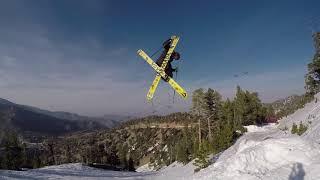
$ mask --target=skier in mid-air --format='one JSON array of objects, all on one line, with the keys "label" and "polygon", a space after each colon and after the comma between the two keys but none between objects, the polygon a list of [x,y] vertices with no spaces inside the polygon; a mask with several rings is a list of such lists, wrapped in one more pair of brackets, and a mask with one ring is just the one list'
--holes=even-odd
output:
[{"label": "skier in mid-air", "polygon": [[[172,66],[171,64],[173,60],[179,60],[180,58],[180,54],[178,52],[174,51],[173,52],[171,56],[165,69],[165,73],[172,78],[173,76],[173,72],[177,71],[177,69],[176,68],[172,68]],[[164,49],[162,53],[158,59],[156,60],[156,64],[161,67],[161,66],[170,47],[172,42],[172,39],[168,39],[163,43],[163,47]],[[162,79],[166,81],[166,80],[162,78]]]},{"label": "skier in mid-air", "polygon": [[162,53],[155,63],[151,58],[153,55],[150,57],[141,49],[138,50],[137,53],[140,56],[157,72],[156,76],[151,85],[147,95],[147,99],[149,102],[152,100],[153,96],[161,78],[171,86],[175,91],[185,99],[187,98],[187,92],[172,78],[173,76],[173,71],[177,72],[177,69],[173,69],[171,63],[174,60],[178,60],[180,59],[180,55],[179,53],[174,51],[176,47],[179,40],[179,36],[171,36],[171,38],[163,43],[163,47],[153,54],[155,54],[163,48],[164,49]]}]

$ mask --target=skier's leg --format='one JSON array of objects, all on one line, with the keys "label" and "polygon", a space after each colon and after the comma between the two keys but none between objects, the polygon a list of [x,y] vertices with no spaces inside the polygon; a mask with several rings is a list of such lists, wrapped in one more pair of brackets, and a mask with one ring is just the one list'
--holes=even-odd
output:
[{"label": "skier's leg", "polygon": [[[165,72],[168,76],[172,78],[173,77],[173,73],[172,68],[167,68],[165,71]],[[168,79],[163,79],[167,82],[170,80]]]}]

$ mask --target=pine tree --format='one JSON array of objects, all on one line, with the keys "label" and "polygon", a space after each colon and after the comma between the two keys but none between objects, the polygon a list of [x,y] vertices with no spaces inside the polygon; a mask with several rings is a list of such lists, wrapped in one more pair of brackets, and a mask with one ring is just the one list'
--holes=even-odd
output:
[{"label": "pine tree", "polygon": [[27,149],[27,147],[26,143],[22,143],[21,146],[22,151],[21,154],[21,159],[22,157],[21,161],[21,165],[24,166],[28,165]]},{"label": "pine tree", "polygon": [[35,168],[40,168],[42,165],[41,161],[40,156],[39,154],[35,154],[37,155],[33,156],[32,163],[32,167]]},{"label": "pine tree", "polygon": [[178,162],[183,162],[181,163],[185,164],[189,162],[188,153],[184,142],[181,142],[177,144],[177,158],[176,158]]},{"label": "pine tree", "polygon": [[115,145],[114,144],[110,146],[110,151],[107,157],[107,161],[110,165],[115,166],[120,164],[120,160],[117,154],[117,150]]},{"label": "pine tree", "polygon": [[200,148],[197,154],[197,158],[195,160],[194,165],[198,167],[199,169],[197,170],[205,168],[209,165],[209,163],[207,159],[207,151],[206,153],[205,148],[203,144],[202,145],[201,143]]},{"label": "pine tree", "polygon": [[261,101],[258,96],[258,93],[255,92],[251,93],[247,91],[246,92],[247,102],[247,106],[248,108],[246,114],[247,112],[246,120],[247,120],[245,124],[244,122],[244,125],[257,124],[262,124],[266,116],[266,110],[267,109],[263,108]]},{"label": "pine tree", "polygon": [[222,112],[223,116],[223,119],[232,126],[233,129],[235,129],[234,113],[234,105],[228,98],[223,104],[223,114]]},{"label": "pine tree", "polygon": [[219,137],[220,141],[220,147],[221,149],[219,150],[224,150],[231,146],[233,142],[233,132],[232,125],[229,123],[225,123],[221,129],[220,138]]},{"label": "pine tree", "polygon": [[319,92],[320,88],[320,32],[318,32],[313,35],[315,48],[315,54],[313,58],[311,63],[308,64],[308,72],[305,77],[305,81],[306,85],[305,87],[307,91],[307,93],[313,95]]},{"label": "pine tree", "polygon": [[[55,154],[54,147],[55,145],[52,139],[49,139],[46,144],[48,149],[46,150],[48,151],[47,162],[46,164],[48,165],[52,165],[56,164]],[[86,155],[86,159],[88,160],[89,159]]]},{"label": "pine tree", "polygon": [[71,163],[72,161],[72,155],[71,151],[70,146],[68,143],[65,147],[65,155],[67,163]]},{"label": "pine tree", "polygon": [[204,95],[204,101],[203,106],[205,118],[207,119],[208,131],[208,138],[211,142],[212,141],[211,124],[213,123],[211,122],[216,123],[220,120],[221,120],[222,114],[222,96],[216,91],[210,88],[209,88],[205,94]]},{"label": "pine tree", "polygon": [[204,91],[201,87],[200,89],[195,90],[192,95],[192,107],[191,111],[198,119],[198,125],[199,127],[198,132],[199,144],[199,148],[200,150],[200,145],[202,140],[201,133],[201,120],[202,118],[205,114],[205,112],[203,108],[204,106]]},{"label": "pine tree", "polygon": [[4,160],[3,164],[6,169],[17,170],[22,166],[23,160],[23,150],[22,145],[18,138],[17,134],[14,132],[6,132],[5,139],[4,158]]},{"label": "pine tree", "polygon": [[127,155],[129,149],[127,143],[122,144],[124,145],[119,145],[117,149],[118,149],[118,156],[120,160],[120,162],[125,169],[128,170],[129,170]]},{"label": "pine tree", "polygon": [[131,171],[135,171],[134,163],[133,159],[129,156],[128,165],[128,170]]},{"label": "pine tree", "polygon": [[181,162],[185,164],[189,162],[190,160],[190,158],[193,152],[193,148],[192,135],[187,126],[185,126],[182,133],[182,137],[177,139],[179,139],[179,142],[176,143],[176,153],[177,151],[176,157],[177,161]]},{"label": "pine tree", "polygon": [[243,124],[243,120],[246,109],[246,105],[245,94],[240,87],[241,86],[237,86],[236,96],[234,100],[234,112],[234,116],[236,124],[236,127],[238,127],[242,125]]},{"label": "pine tree", "polygon": [[238,85],[236,96],[234,101],[235,107],[235,111],[234,116],[237,123],[238,128],[244,125],[258,124],[262,123],[265,118],[266,114],[266,110],[262,107],[262,104],[258,96],[258,93],[255,92],[251,93],[248,91],[243,91]]},{"label": "pine tree", "polygon": [[300,122],[299,126],[297,130],[297,134],[300,136],[306,131],[308,127],[305,125],[300,121]]},{"label": "pine tree", "polygon": [[298,128],[296,124],[294,123],[293,123],[291,131],[292,134],[294,134],[298,133]]}]

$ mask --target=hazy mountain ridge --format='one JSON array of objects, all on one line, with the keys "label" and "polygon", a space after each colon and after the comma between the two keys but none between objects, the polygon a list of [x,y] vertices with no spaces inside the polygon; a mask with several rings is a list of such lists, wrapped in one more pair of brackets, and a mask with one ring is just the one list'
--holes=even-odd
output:
[{"label": "hazy mountain ridge", "polygon": [[105,126],[109,128],[111,128],[117,125],[123,120],[127,119],[129,118],[125,116],[113,115],[105,115],[102,117],[93,117],[85,116],[74,113],[67,112],[61,111],[51,111],[45,110],[38,108],[30,106],[24,105],[18,105],[24,108],[38,113],[45,114],[50,116],[55,117],[59,119],[64,119],[74,121],[92,121],[100,123]]},{"label": "hazy mountain ridge", "polygon": [[81,116],[77,114],[66,112],[53,112],[30,106],[17,104],[9,101],[5,99],[0,98],[0,119],[1,129],[13,129],[25,136],[29,139],[35,136],[56,136],[74,132],[81,131],[93,130],[110,128],[115,126],[119,124],[120,115],[117,120],[108,119],[108,116],[100,118],[98,117],[93,117]]}]

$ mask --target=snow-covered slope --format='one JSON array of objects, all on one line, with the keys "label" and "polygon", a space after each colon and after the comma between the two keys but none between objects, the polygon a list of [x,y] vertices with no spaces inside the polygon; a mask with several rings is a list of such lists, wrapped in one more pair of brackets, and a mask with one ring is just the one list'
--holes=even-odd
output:
[{"label": "snow-covered slope", "polygon": [[[282,128],[286,127],[291,128],[292,124],[294,123],[298,124],[301,122],[307,125],[308,125],[308,130],[301,136],[303,137],[310,140],[320,143],[320,101],[315,100],[310,103],[306,104],[304,108],[298,110],[294,113],[284,118],[280,121],[279,127]],[[314,97],[319,100],[320,100],[320,93],[319,93]]]},{"label": "snow-covered slope", "polygon": [[255,129],[255,132],[249,132],[238,140],[235,145],[234,145],[221,154],[221,155],[216,163],[194,175],[193,179],[264,179],[302,179],[302,177],[309,179],[320,179],[320,174],[317,170],[320,166],[320,145],[314,142],[305,140],[302,138],[297,136],[288,134],[274,127],[269,127],[267,128],[261,128],[261,132]]},{"label": "snow-covered slope", "polygon": [[[189,179],[210,180],[214,179],[221,180],[235,179],[240,180],[265,179],[288,180],[315,180],[320,179],[320,106],[320,102],[313,101],[293,114],[281,120],[279,125],[274,124],[262,127],[252,126],[247,126],[248,132],[236,141],[236,143],[220,155],[215,163],[195,174],[192,162],[184,166],[176,162],[165,168],[157,172],[117,172],[100,170],[84,166],[80,164],[71,164],[47,167],[23,172],[5,171],[0,171],[0,179],[72,179],[131,179],[147,180],[151,179],[162,180]],[[302,136],[292,135],[289,130],[285,131],[281,130],[285,127],[291,128],[293,122],[299,125],[300,121],[308,125],[308,129]],[[147,170],[147,168],[140,168],[141,171]],[[319,93],[316,98],[320,98]]]},{"label": "snow-covered slope", "polygon": [[[243,136],[231,147],[221,154],[216,163],[201,171],[191,178],[195,179],[279,179],[290,180],[315,179],[320,179],[320,148],[320,103],[315,100],[305,105],[305,107],[297,111],[293,114],[285,118],[281,119],[278,126],[272,125],[261,127],[251,126],[247,127],[248,132]],[[293,123],[299,124],[301,122],[308,125],[308,129],[301,137],[290,133],[290,130]],[[285,127],[290,128],[286,131],[281,131]],[[320,94],[316,94],[316,98],[320,99]]]},{"label": "snow-covered slope", "polygon": [[27,171],[0,171],[0,179],[44,179],[68,179],[66,180],[91,179],[111,180],[118,179],[137,179],[141,180],[146,179],[152,179],[153,175],[151,172],[147,173],[122,172],[120,171],[110,171],[102,170],[85,166],[79,163],[72,164],[67,164],[55,166],[50,166],[38,169],[31,170]]}]

